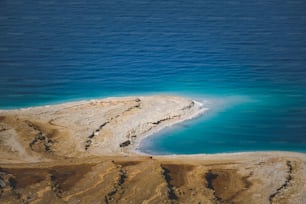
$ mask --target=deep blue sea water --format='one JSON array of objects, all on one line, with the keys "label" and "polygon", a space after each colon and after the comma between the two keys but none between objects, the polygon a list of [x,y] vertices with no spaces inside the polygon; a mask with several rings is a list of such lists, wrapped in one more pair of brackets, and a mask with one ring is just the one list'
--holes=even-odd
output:
[{"label": "deep blue sea water", "polygon": [[302,0],[283,1],[277,0],[265,0],[249,1],[238,0],[224,1],[177,0],[161,1],[135,0],[131,1],[115,0],[92,1],[68,0],[64,1],[58,0],[44,1],[0,0],[0,109],[25,107],[91,98],[113,96],[157,94],[174,94],[192,97],[199,100],[207,100],[210,110],[200,118],[180,124],[144,141],[141,150],[151,153],[210,153],[267,150],[284,150],[306,152],[306,3]]}]

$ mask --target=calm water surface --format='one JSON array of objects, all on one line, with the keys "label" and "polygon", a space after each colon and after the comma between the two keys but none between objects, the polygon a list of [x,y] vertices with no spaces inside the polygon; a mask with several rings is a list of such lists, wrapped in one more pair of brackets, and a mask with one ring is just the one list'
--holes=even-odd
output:
[{"label": "calm water surface", "polygon": [[306,4],[303,0],[287,1],[245,1],[239,0],[225,1],[200,1],[196,0],[156,1],[139,0],[129,1],[117,0],[93,1],[66,0],[39,1],[3,0],[0,3],[0,109],[17,108],[99,97],[131,95],[140,94],[175,94],[189,96],[199,100],[208,100],[209,112],[197,119],[178,125],[144,141],[141,149],[146,152],[159,154],[172,153],[208,153],[265,150],[285,150],[306,152]]}]

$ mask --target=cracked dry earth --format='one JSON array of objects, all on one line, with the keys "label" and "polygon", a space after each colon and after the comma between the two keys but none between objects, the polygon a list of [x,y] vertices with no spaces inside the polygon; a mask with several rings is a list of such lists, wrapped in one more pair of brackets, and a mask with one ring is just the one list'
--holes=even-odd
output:
[{"label": "cracked dry earth", "polygon": [[[132,149],[137,140],[145,135],[190,117],[198,112],[199,108],[194,102],[184,98],[165,96],[135,97],[106,99],[86,102],[78,102],[53,106],[0,112],[0,203],[104,203],[108,204],[119,203],[125,204],[152,203],[240,204],[306,204],[306,155],[298,153],[278,152],[267,152],[213,155],[165,156],[149,156],[132,153]],[[131,142],[122,145],[126,140]]]}]

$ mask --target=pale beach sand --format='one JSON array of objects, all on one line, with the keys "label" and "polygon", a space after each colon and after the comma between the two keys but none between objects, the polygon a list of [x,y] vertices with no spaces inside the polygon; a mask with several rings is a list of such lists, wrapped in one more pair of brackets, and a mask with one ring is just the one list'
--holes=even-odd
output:
[{"label": "pale beach sand", "polygon": [[[15,110],[1,111],[0,114],[13,118],[16,116],[27,124],[38,122],[32,125],[37,132],[39,128],[42,135],[44,131],[40,129],[47,129],[45,135],[48,135],[48,131],[57,131],[51,136],[56,140],[60,140],[60,142],[53,142],[49,149],[53,149],[59,157],[61,153],[66,156],[81,156],[113,154],[124,154],[131,153],[138,145],[140,140],[159,131],[164,128],[183,121],[197,116],[208,110],[200,103],[189,99],[172,96],[148,96],[146,97],[137,97],[109,98],[105,99],[75,102],[49,106],[37,107]],[[120,144],[127,142],[131,144],[125,146],[124,148],[120,148]],[[15,134],[12,138],[17,138]]]}]

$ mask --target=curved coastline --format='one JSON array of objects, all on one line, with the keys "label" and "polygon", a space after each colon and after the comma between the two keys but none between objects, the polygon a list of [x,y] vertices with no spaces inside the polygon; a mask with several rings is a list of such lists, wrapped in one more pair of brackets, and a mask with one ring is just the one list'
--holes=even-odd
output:
[{"label": "curved coastline", "polygon": [[[19,117],[23,119],[17,123],[33,123],[31,126],[41,130],[42,134],[48,135],[48,131],[58,131],[57,135],[51,137],[56,138],[52,145],[50,145],[50,149],[56,149],[57,155],[63,155],[75,157],[76,155],[80,156],[99,155],[133,154],[137,153],[136,149],[142,139],[156,133],[164,128],[196,117],[208,110],[203,103],[182,97],[161,95],[155,96],[146,96],[122,97],[99,99],[86,101],[70,102],[61,104],[24,108],[13,110],[0,110],[0,115],[5,118],[10,118]],[[65,147],[71,149],[70,153],[62,151],[63,147],[56,140],[73,144]],[[16,149],[15,144],[6,144],[11,148]],[[28,151],[32,154],[34,152],[27,150],[23,151]],[[11,137],[17,138],[16,134]],[[30,131],[26,129],[22,132]]]},{"label": "curved coastline", "polygon": [[[68,102],[64,103],[30,107],[11,110],[0,110],[0,116],[12,116],[17,117],[18,115],[25,118],[27,120],[33,120],[43,123],[52,121],[52,123],[56,124],[55,119],[59,118],[57,114],[63,112],[66,114],[65,120],[72,120],[70,121],[66,121],[66,127],[71,126],[72,134],[78,135],[72,132],[80,131],[90,137],[91,131],[95,137],[99,133],[96,127],[88,127],[92,129],[89,132],[72,125],[77,121],[74,119],[82,120],[82,114],[87,114],[86,120],[93,124],[98,117],[106,117],[107,112],[102,109],[113,110],[119,110],[117,117],[120,118],[120,114],[125,111],[124,108],[128,109],[139,108],[140,104],[135,103],[135,101],[139,100],[145,104],[150,103],[148,107],[143,108],[143,112],[135,112],[134,116],[138,114],[141,116],[132,117],[137,127],[132,130],[137,133],[137,138],[129,145],[124,148],[114,148],[114,144],[107,143],[110,146],[104,146],[108,148],[112,146],[109,151],[94,152],[94,155],[120,155],[124,154],[131,155],[151,155],[148,153],[142,152],[139,147],[140,144],[145,138],[152,137],[165,128],[170,127],[188,120],[198,117],[210,109],[206,105],[205,107],[206,100],[202,102],[195,100],[179,96],[161,95],[154,96],[142,96],[112,97]],[[154,112],[161,112],[155,119],[156,120],[164,121],[156,126],[144,127],[144,124],[147,123],[154,114]],[[252,151],[248,152],[220,153],[212,154],[214,155],[239,154],[243,154],[269,152],[278,152],[274,150],[275,151]],[[113,128],[123,132],[127,130],[115,127],[123,124],[127,125],[131,122],[128,117],[123,119],[122,123],[116,123],[112,124]],[[118,144],[124,142],[124,137],[118,137],[118,134],[113,134],[111,140],[119,147]],[[171,104],[174,100],[177,106],[177,107],[172,109],[171,105],[165,103],[169,102]],[[80,110],[68,111],[74,107],[81,107]],[[113,102],[114,108],[105,105],[99,106],[102,104],[112,104]],[[185,154],[171,154],[166,156],[176,155],[177,157]],[[211,155],[209,154],[203,154],[186,154],[189,155]],[[116,107],[116,105],[121,103],[122,107]],[[85,151],[86,156],[92,155]],[[163,113],[166,109],[170,109],[170,111]],[[77,153],[84,154],[84,150]],[[155,104],[153,103],[161,102],[160,104]],[[68,115],[73,113],[73,117]],[[165,104],[161,103],[164,99]],[[148,117],[143,120],[144,116]],[[174,119],[170,118],[174,115]],[[102,124],[106,121],[102,120]],[[283,153],[287,151],[279,151]],[[86,125],[86,122],[81,125]],[[96,111],[95,114],[91,112]],[[78,128],[75,130],[72,128]]]},{"label": "curved coastline", "polygon": [[134,143],[132,148],[129,152],[134,153],[140,155],[151,155],[149,154],[148,154],[139,150],[140,145],[143,140],[149,137],[154,137],[154,135],[166,128],[177,125],[177,124],[182,123],[188,120],[191,120],[195,118],[199,117],[207,111],[210,110],[206,107],[204,107],[204,103],[194,100],[192,100],[196,105],[198,107],[198,111],[195,112],[182,119],[166,125],[160,127],[155,129],[152,131],[141,136],[139,140],[138,140]]}]

